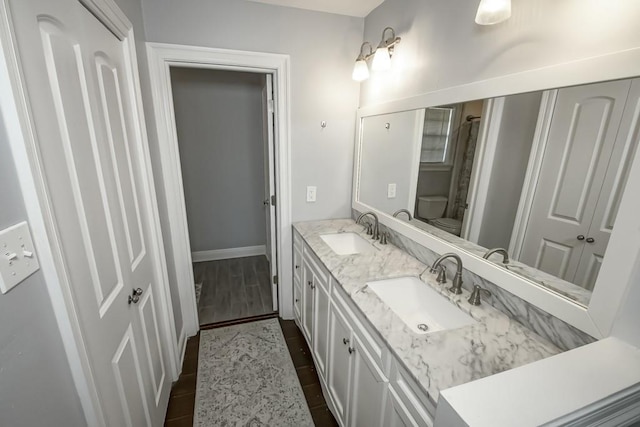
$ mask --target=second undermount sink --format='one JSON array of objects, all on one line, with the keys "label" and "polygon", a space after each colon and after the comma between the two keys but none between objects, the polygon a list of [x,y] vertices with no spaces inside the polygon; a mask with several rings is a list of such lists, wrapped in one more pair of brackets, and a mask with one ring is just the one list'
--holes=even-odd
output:
[{"label": "second undermount sink", "polygon": [[368,282],[367,284],[372,291],[377,294],[380,299],[387,304],[414,333],[422,334],[449,329],[453,329],[472,324],[478,322],[454,305],[436,291],[416,277],[412,276]]},{"label": "second undermount sink", "polygon": [[347,255],[359,253],[365,253],[373,251],[375,248],[365,239],[358,234],[353,232],[345,232],[343,233],[333,233],[320,235],[321,239],[338,255]]}]

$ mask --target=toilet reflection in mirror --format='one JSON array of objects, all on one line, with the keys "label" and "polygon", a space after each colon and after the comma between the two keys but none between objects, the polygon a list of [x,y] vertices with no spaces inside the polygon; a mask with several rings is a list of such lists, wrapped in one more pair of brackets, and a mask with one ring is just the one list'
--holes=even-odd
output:
[{"label": "toilet reflection in mirror", "polygon": [[426,108],[420,154],[420,161],[416,192],[417,194],[415,218],[428,223],[435,227],[460,237],[466,209],[465,209],[478,135],[478,131],[484,102],[479,100],[449,106]]},{"label": "toilet reflection in mirror", "polygon": [[[508,250],[511,260],[506,268],[583,305],[588,305],[611,234],[631,163],[636,153],[640,136],[640,79],[628,79],[503,97],[366,117],[362,118],[359,172],[355,194],[359,202],[389,214],[403,208],[415,214],[410,224],[481,257],[489,248],[501,247]],[[399,125],[380,133],[380,124],[391,120]],[[500,256],[489,260],[501,265]]]}]

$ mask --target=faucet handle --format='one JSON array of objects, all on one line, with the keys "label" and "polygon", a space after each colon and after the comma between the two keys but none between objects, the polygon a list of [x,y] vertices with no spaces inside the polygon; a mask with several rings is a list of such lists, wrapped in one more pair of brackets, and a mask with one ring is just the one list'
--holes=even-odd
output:
[{"label": "faucet handle", "polygon": [[442,265],[439,265],[437,269],[437,273],[436,282],[442,285],[446,284],[447,283],[446,272],[446,266]]},{"label": "faucet handle", "polygon": [[473,288],[473,290],[468,300],[468,302],[472,305],[473,305],[477,306],[481,304],[481,295],[483,292],[486,296],[490,296],[492,295],[490,291],[476,284],[475,284]]},{"label": "faucet handle", "polygon": [[389,233],[390,232],[382,232],[380,236],[380,244],[385,245],[388,243]]},{"label": "faucet handle", "polygon": [[370,222],[366,222],[365,224],[366,232],[367,235],[371,235],[373,234],[373,230],[372,225]]}]

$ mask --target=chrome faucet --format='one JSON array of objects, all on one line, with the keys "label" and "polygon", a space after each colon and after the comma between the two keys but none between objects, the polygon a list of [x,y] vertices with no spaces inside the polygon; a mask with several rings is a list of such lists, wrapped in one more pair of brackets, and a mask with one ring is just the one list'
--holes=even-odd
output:
[{"label": "chrome faucet", "polygon": [[393,217],[397,217],[400,213],[404,213],[408,216],[408,220],[410,221],[412,220],[412,216],[409,210],[405,209],[400,209],[393,213]]},{"label": "chrome faucet", "polygon": [[438,258],[432,265],[429,270],[433,274],[438,274],[438,277],[442,284],[446,283],[446,277],[443,281],[441,277],[444,273],[443,272],[444,266],[440,266],[442,261],[448,258],[453,258],[456,262],[456,272],[453,281],[452,286],[448,290],[455,294],[462,294],[462,286],[463,282],[462,277],[462,260],[457,254],[453,253],[445,253]]},{"label": "chrome faucet", "polygon": [[376,214],[370,211],[368,212],[363,213],[356,219],[356,224],[360,224],[362,219],[366,216],[370,215],[373,217],[374,221],[372,239],[378,240],[380,238],[379,231],[379,223],[378,218]]},{"label": "chrome faucet", "polygon": [[507,250],[503,248],[493,248],[495,249],[488,250],[483,256],[484,259],[489,259],[490,256],[495,253],[499,253],[503,255],[503,264],[508,264],[509,262],[509,255]]}]

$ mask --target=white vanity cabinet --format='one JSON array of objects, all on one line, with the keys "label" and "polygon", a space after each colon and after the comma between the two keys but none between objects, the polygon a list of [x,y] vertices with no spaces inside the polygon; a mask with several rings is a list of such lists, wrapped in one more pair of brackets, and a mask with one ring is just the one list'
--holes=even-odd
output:
[{"label": "white vanity cabinet", "polygon": [[356,427],[409,426],[433,426],[432,418],[435,408],[428,400],[425,393],[391,355],[386,345],[371,328],[340,285],[336,284],[325,267],[294,231],[294,304],[296,320],[311,349],[315,365],[322,384],[326,400],[340,426]]},{"label": "white vanity cabinet", "polygon": [[334,287],[330,306],[329,337],[329,350],[327,388],[332,400],[338,422],[344,426],[382,426],[388,381],[385,372],[387,351],[385,347],[371,336],[358,321],[338,288]]}]

